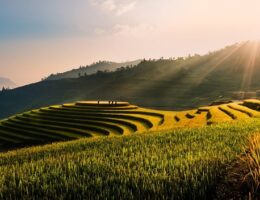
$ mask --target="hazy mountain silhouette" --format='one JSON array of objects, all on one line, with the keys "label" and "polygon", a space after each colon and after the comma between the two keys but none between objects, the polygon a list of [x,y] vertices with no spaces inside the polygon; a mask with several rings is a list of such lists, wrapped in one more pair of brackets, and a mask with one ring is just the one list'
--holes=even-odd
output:
[{"label": "hazy mountain silhouette", "polygon": [[172,109],[184,109],[207,104],[213,101],[227,99],[239,99],[245,97],[254,97],[259,95],[260,85],[260,43],[245,42],[238,44],[232,45],[218,51],[202,56],[198,55],[175,59],[145,60],[135,67],[120,69],[114,72],[101,72],[83,77],[70,79],[52,80],[48,80],[18,88],[10,91],[0,93],[0,116],[5,117],[19,112],[52,104],[57,104],[79,100],[103,100],[112,99],[126,101],[145,107]]},{"label": "hazy mountain silhouette", "polygon": [[88,66],[82,66],[76,69],[71,70],[66,72],[61,73],[53,74],[46,78],[46,80],[55,80],[67,78],[77,78],[81,76],[90,75],[91,75],[98,72],[99,71],[108,71],[112,72],[121,67],[132,67],[137,65],[142,61],[140,60],[134,60],[136,61],[132,61],[120,63],[105,61],[100,61]]}]

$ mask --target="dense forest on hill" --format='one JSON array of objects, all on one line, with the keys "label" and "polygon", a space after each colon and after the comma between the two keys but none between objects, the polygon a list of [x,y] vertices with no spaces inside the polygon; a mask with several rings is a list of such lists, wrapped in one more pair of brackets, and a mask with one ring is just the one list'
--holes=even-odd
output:
[{"label": "dense forest on hill", "polygon": [[152,60],[144,60],[136,66],[131,68],[130,67],[120,68],[113,72],[98,72],[94,74],[72,79],[48,80],[18,88],[13,90],[2,92],[0,95],[0,117],[6,117],[16,113],[52,104],[58,104],[72,101],[83,100],[114,100],[127,101],[137,105],[154,108],[179,110],[208,104],[213,101],[217,101],[229,99],[239,99],[259,96],[260,82],[260,51],[259,44],[248,42],[232,45],[215,52],[211,52],[204,56],[196,55],[183,58],[179,58]]},{"label": "dense forest on hill", "polygon": [[136,61],[132,61],[120,63],[105,61],[99,61],[90,65],[85,66],[81,66],[78,68],[68,71],[61,73],[53,74],[42,80],[57,80],[67,78],[78,78],[82,76],[91,75],[96,73],[100,71],[112,72],[118,69],[118,68],[127,67],[132,67],[137,65],[142,61],[140,60],[134,60]]}]

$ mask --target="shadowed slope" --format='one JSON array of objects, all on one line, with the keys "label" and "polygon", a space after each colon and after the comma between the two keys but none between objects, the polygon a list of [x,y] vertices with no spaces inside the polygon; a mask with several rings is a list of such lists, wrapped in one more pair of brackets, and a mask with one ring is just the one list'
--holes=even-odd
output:
[{"label": "shadowed slope", "polygon": [[131,102],[136,105],[167,110],[181,110],[195,108],[206,105],[215,100],[253,98],[260,95],[260,49],[258,43],[244,42],[244,43],[233,45],[212,53],[202,56],[197,55],[185,58],[153,60],[143,61],[136,67],[122,69],[112,73],[99,73],[84,77],[73,79],[65,79],[53,81],[45,81],[1,93],[0,94],[0,117],[7,117],[14,114],[49,105],[82,100],[94,100],[98,99],[102,100],[111,99]]}]

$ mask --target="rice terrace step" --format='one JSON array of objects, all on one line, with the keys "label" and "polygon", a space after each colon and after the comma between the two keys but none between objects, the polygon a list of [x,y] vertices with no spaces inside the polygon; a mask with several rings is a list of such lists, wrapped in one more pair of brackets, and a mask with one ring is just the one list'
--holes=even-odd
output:
[{"label": "rice terrace step", "polygon": [[244,1],[219,1],[129,0],[33,1],[0,1],[0,184],[0,200],[120,200],[260,200],[260,19],[260,0]]},{"label": "rice terrace step", "polygon": [[114,106],[127,106],[131,105],[127,102],[110,101],[109,101],[79,101],[75,103],[76,105],[83,106],[109,106],[109,107]]},{"label": "rice terrace step", "polygon": [[127,102],[107,101],[80,101],[73,103],[69,103],[61,105],[55,105],[30,111],[13,116],[0,122],[0,146],[1,150],[11,149],[20,146],[28,146],[38,144],[42,144],[59,141],[63,141],[76,139],[84,137],[109,137],[134,134],[150,131],[154,131],[190,127],[197,127],[230,121],[241,120],[249,118],[260,117],[259,107],[260,103],[259,100],[254,100],[250,99],[243,102],[229,103],[204,107],[192,110],[175,112],[176,111],[166,111],[143,108],[131,104]]}]

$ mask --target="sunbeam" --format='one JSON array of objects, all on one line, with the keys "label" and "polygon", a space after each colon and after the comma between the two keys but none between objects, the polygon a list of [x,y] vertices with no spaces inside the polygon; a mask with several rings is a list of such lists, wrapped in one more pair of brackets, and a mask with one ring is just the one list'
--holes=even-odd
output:
[{"label": "sunbeam", "polygon": [[252,78],[256,64],[257,52],[258,52],[259,44],[258,42],[249,42],[247,45],[247,49],[248,53],[246,63],[245,62],[243,77],[241,85],[241,91],[248,92],[249,89],[250,91],[252,80]]}]

